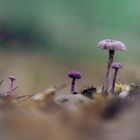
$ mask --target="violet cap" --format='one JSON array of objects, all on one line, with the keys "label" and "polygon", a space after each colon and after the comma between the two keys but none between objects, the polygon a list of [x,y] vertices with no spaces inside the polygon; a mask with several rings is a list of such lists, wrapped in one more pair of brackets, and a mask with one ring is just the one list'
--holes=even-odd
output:
[{"label": "violet cap", "polygon": [[71,70],[68,74],[69,77],[72,78],[77,79],[81,79],[81,75],[80,72],[79,72],[75,70]]},{"label": "violet cap", "polygon": [[122,65],[119,63],[113,63],[112,66],[113,69],[122,69]]}]

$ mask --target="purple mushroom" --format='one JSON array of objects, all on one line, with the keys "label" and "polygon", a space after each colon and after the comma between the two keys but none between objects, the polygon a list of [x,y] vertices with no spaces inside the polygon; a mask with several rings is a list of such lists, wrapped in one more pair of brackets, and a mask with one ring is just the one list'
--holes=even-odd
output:
[{"label": "purple mushroom", "polygon": [[75,70],[72,70],[68,73],[68,77],[71,78],[72,78],[71,87],[71,93],[75,94],[76,92],[76,86],[75,81],[79,79],[81,79],[81,75],[80,72],[79,72]]},{"label": "purple mushroom", "polygon": [[108,94],[108,90],[110,85],[109,86],[110,76],[111,65],[112,65],[115,52],[115,51],[119,50],[117,51],[124,51],[128,49],[126,48],[125,44],[120,41],[110,39],[106,39],[101,41],[98,43],[98,48],[105,49],[103,50],[108,50],[109,52],[109,56],[107,64],[107,68],[105,80],[105,84],[103,90],[103,95],[107,95]]},{"label": "purple mushroom", "polygon": [[10,89],[9,94],[11,97],[13,95],[14,87],[14,82],[16,79],[17,78],[13,76],[9,76],[9,78],[11,81]]},{"label": "purple mushroom", "polygon": [[119,63],[113,63],[112,65],[112,69],[116,70],[114,72],[114,74],[112,86],[112,94],[115,95],[114,90],[116,81],[117,75],[119,69],[122,69],[122,65]]}]

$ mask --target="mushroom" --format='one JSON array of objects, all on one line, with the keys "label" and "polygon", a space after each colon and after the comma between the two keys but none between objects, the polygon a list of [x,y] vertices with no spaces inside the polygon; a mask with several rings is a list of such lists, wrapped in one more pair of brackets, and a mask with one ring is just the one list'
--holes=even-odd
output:
[{"label": "mushroom", "polygon": [[117,75],[119,69],[122,69],[122,65],[119,63],[113,63],[112,65],[112,69],[115,69],[114,74],[112,86],[112,94],[115,95],[114,90],[116,81]]},{"label": "mushroom", "polygon": [[79,79],[81,79],[81,75],[80,72],[79,72],[75,70],[72,70],[68,73],[68,77],[71,78],[72,78],[71,87],[71,93],[75,94],[76,92],[76,86],[75,81]]},{"label": "mushroom", "polygon": [[109,81],[110,75],[111,65],[112,65],[115,52],[115,51],[119,50],[117,51],[124,51],[128,49],[126,48],[125,44],[120,41],[110,39],[106,39],[101,41],[98,43],[98,48],[105,49],[103,50],[108,50],[109,52],[109,56],[107,64],[107,68],[105,80],[105,84],[102,93],[103,91],[103,95],[107,95],[108,93],[109,85]]},{"label": "mushroom", "polygon": [[11,97],[13,95],[14,87],[14,82],[16,79],[16,77],[14,76],[9,76],[9,78],[11,81],[10,89],[9,94]]}]

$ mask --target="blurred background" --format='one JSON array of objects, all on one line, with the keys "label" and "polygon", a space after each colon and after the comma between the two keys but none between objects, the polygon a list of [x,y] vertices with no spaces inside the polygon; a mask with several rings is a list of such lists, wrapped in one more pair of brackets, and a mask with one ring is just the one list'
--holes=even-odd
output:
[{"label": "blurred background", "polygon": [[108,56],[108,52],[97,48],[98,41],[108,38],[119,40],[125,43],[128,49],[126,52],[116,52],[114,61],[122,63],[124,68],[121,72],[118,80],[124,83],[139,82],[140,78],[139,74],[140,48],[140,1],[138,0],[71,0],[4,0],[0,0],[0,79],[5,81],[0,90],[5,92],[9,86],[8,75],[15,75],[17,78],[16,84],[18,87],[17,92],[23,94],[33,93],[52,85],[60,85],[64,83],[68,84],[71,80],[67,78],[67,72],[72,69],[77,69],[82,73],[83,77],[79,82],[79,88],[92,85],[101,85],[104,81],[105,67]]}]

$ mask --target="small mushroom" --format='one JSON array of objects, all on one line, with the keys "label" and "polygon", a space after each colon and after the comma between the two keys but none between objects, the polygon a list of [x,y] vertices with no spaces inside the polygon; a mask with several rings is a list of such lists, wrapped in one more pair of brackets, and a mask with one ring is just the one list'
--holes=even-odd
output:
[{"label": "small mushroom", "polygon": [[110,78],[110,74],[111,66],[112,65],[115,52],[115,51],[119,50],[117,51],[124,51],[128,49],[126,48],[125,44],[120,41],[110,39],[106,39],[101,41],[98,43],[98,48],[105,49],[103,50],[108,50],[109,52],[109,58],[107,64],[107,68],[105,80],[105,84],[103,90],[103,95],[107,95],[108,94],[109,84],[110,79],[108,78]]},{"label": "small mushroom", "polygon": [[11,79],[10,91],[9,90],[9,95],[12,96],[14,91],[14,82],[16,79],[16,77],[14,76],[9,76],[10,81]]},{"label": "small mushroom", "polygon": [[81,75],[80,72],[79,72],[75,70],[72,70],[68,73],[68,77],[71,78],[72,78],[71,87],[71,93],[75,94],[76,92],[76,86],[75,81],[79,79],[81,79]]},{"label": "small mushroom", "polygon": [[114,74],[112,86],[112,94],[115,95],[114,90],[116,81],[117,75],[119,69],[122,69],[122,65],[119,63],[113,63],[112,65],[112,69],[115,69]]}]

